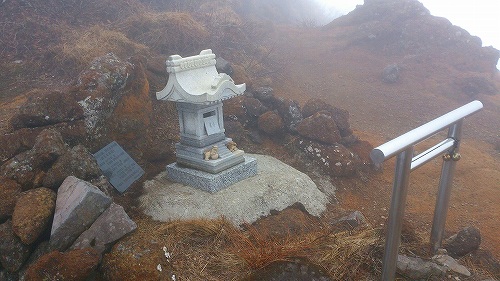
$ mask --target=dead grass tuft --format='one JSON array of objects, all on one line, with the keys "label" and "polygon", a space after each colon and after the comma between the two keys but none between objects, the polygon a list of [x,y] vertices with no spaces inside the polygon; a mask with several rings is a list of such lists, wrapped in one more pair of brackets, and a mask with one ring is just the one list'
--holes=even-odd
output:
[{"label": "dead grass tuft", "polygon": [[61,43],[54,48],[55,55],[55,59],[59,64],[79,70],[88,65],[95,58],[111,52],[121,58],[126,58],[138,54],[145,54],[149,51],[146,46],[134,42],[128,39],[123,33],[111,30],[99,25],[96,25],[91,27],[82,29],[74,29],[66,33]]},{"label": "dead grass tuft", "polygon": [[151,49],[163,54],[169,55],[176,54],[184,55],[195,51],[198,52],[202,49],[207,48],[204,44],[209,34],[202,24],[198,23],[189,13],[171,12],[156,13],[150,12],[144,12],[128,18],[119,24],[118,28],[126,34],[128,38],[150,47]]}]

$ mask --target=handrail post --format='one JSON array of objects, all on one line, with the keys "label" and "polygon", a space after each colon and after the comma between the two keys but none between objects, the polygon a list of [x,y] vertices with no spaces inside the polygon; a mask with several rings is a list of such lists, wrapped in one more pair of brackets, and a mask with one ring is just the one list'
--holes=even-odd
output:
[{"label": "handrail post", "polygon": [[[456,165],[456,160],[443,160],[442,168],[439,186],[434,213],[430,244],[433,252],[436,252],[441,246],[444,231],[450,197],[452,186],[452,182]],[[448,133],[448,137],[455,140],[454,149],[450,152],[454,153],[458,153],[458,152],[462,130],[463,118],[450,127]]]},{"label": "handrail post", "polygon": [[409,175],[411,171],[411,162],[413,154],[413,146],[411,146],[398,154],[395,170],[395,175],[391,201],[391,206],[388,221],[388,229],[387,229],[383,263],[382,280],[394,280],[395,278],[397,258],[403,219],[409,182]]}]

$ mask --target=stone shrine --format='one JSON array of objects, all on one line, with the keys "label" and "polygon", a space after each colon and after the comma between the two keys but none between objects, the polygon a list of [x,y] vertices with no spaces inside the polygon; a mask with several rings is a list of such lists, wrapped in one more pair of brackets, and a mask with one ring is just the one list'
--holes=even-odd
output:
[{"label": "stone shrine", "polygon": [[244,151],[238,149],[233,141],[225,135],[223,120],[222,101],[243,94],[246,88],[245,84],[236,85],[229,75],[217,72],[215,56],[210,49],[201,51],[199,55],[184,58],[178,55],[171,55],[166,62],[169,75],[166,87],[161,91],[157,93],[157,99],[176,102],[179,117],[180,135],[180,142],[176,144],[176,154],[177,162],[167,166],[167,171],[170,179],[185,184],[211,192],[217,191],[245,178],[255,175],[257,171],[255,159],[245,156]]}]

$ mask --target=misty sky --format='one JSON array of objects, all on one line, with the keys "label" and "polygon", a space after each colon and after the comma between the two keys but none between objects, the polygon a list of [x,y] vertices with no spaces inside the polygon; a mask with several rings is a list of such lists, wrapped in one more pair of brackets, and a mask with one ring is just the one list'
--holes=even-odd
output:
[{"label": "misty sky", "polygon": [[[471,34],[481,38],[484,46],[492,46],[500,50],[500,0],[480,0],[468,1],[446,0],[419,0],[430,11],[432,15],[446,18],[456,25],[466,30]],[[362,0],[314,0],[324,7],[333,11],[337,11],[343,14],[347,13],[354,9],[357,5],[361,5],[365,2]],[[496,67],[500,70],[500,60]]]}]

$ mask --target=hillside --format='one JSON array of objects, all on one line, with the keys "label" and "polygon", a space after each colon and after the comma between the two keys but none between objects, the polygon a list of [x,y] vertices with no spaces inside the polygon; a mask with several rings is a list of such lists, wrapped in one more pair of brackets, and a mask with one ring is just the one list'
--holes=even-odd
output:
[{"label": "hillside", "polygon": [[[48,129],[56,131],[68,148],[84,150],[90,155],[112,141],[117,141],[147,173],[122,195],[105,183],[95,183],[124,208],[139,227],[135,232],[118,241],[93,272],[97,280],[167,279],[174,273],[182,280],[257,280],[266,274],[259,271],[276,260],[307,260],[308,270],[321,272],[333,280],[379,279],[384,230],[391,196],[394,161],[389,161],[381,170],[373,167],[367,154],[372,148],[476,98],[484,103],[484,110],[466,120],[461,148],[462,160],[458,163],[446,228],[447,237],[471,225],[481,230],[481,249],[458,260],[472,269],[473,275],[466,280],[500,279],[500,227],[497,222],[500,217],[500,169],[500,73],[496,68],[500,52],[492,47],[482,47],[481,40],[443,18],[435,17],[417,0],[367,0],[353,11],[321,27],[310,16],[317,12],[304,0],[285,1],[241,0],[186,1],[134,0],[106,1],[47,0],[23,1],[5,0],[0,5],[0,157],[0,194],[16,200],[22,192],[44,187],[57,191],[58,185],[53,173],[59,155],[36,153],[40,137]],[[166,165],[175,161],[175,143],[179,140],[177,114],[174,104],[157,101],[155,93],[165,87],[167,76],[164,62],[169,55],[191,56],[207,48],[230,63],[234,82],[248,84],[245,96],[224,103],[226,133],[246,152],[271,155],[309,175],[330,198],[331,203],[322,218],[311,217],[301,206],[294,206],[241,228],[236,228],[223,219],[161,223],[142,214],[138,199],[143,192],[142,183],[156,176]],[[441,162],[437,159],[411,174],[402,250],[406,254],[430,258],[428,243]],[[331,145],[317,140],[330,131],[295,126],[321,110],[339,131],[334,147],[341,147],[342,156],[336,155]],[[326,168],[304,148],[303,141],[330,152],[341,163],[355,163],[351,169]],[[333,222],[355,210],[361,211],[367,219],[368,225],[347,230]],[[0,203],[0,225],[8,225],[13,213],[4,212],[7,201]],[[0,266],[0,277],[18,278],[28,265],[24,264],[22,270],[8,273],[7,266]],[[173,250],[173,262],[163,263],[163,271],[157,269],[158,261],[167,255],[164,245]],[[25,161],[33,171],[12,172],[14,166]],[[46,230],[30,248],[31,252],[49,238]],[[300,121],[288,110],[292,108],[302,114]],[[31,158],[34,153],[43,159],[42,165]],[[96,177],[87,172],[88,181]],[[424,142],[433,145],[437,138]]]}]

